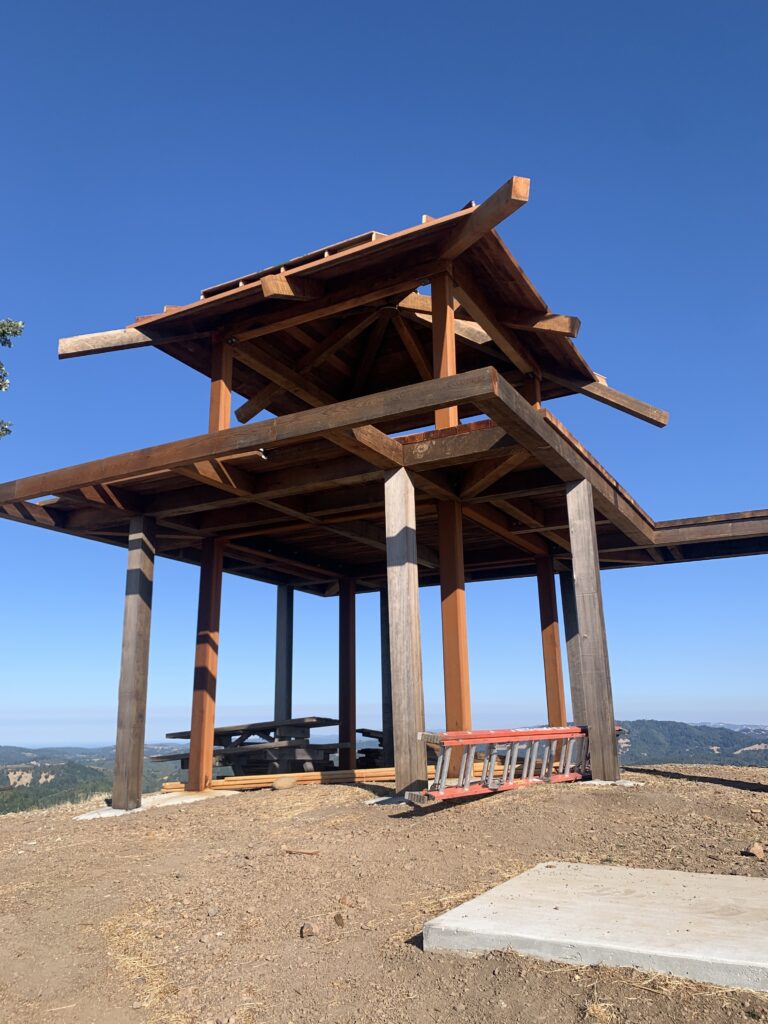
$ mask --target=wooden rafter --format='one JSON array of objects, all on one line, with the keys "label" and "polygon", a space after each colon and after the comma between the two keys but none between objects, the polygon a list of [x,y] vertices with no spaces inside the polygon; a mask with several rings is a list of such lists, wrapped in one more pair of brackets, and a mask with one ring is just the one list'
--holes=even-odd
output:
[{"label": "wooden rafter", "polygon": [[[353,340],[381,316],[377,311],[364,313],[351,318],[349,322],[344,322],[319,342],[298,361],[297,372],[304,374],[322,364],[338,351]],[[236,417],[242,423],[246,423],[264,409],[268,408],[270,404],[283,390],[280,384],[273,381],[264,387],[236,411]]]}]

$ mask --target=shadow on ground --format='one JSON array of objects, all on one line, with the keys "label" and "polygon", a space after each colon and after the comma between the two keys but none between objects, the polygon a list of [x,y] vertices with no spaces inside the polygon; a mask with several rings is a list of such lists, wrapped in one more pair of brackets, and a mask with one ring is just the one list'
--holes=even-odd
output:
[{"label": "shadow on ground", "polygon": [[768,793],[768,784],[757,783],[741,780],[710,776],[705,776],[648,767],[632,766],[622,766],[622,772],[646,774],[671,779],[678,779],[704,783],[733,788],[745,791],[760,793]]}]

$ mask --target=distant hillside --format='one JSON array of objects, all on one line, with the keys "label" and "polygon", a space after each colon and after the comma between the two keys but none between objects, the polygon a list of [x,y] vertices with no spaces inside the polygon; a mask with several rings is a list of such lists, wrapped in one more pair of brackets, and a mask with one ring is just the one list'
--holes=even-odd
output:
[{"label": "distant hillside", "polygon": [[[68,747],[35,749],[0,745],[0,814],[79,801],[99,793],[107,793],[111,790],[114,765],[114,747],[94,748]],[[153,754],[168,752],[174,749],[173,744],[146,746],[145,754],[143,788],[146,793],[159,790],[163,782],[180,779],[180,771],[171,763],[155,763],[146,759]]]},{"label": "distant hillside", "polygon": [[677,722],[651,720],[621,721],[622,730],[619,741],[621,763],[629,765],[669,763],[728,764],[768,767],[768,728],[756,727],[731,727],[716,725],[695,725]]}]

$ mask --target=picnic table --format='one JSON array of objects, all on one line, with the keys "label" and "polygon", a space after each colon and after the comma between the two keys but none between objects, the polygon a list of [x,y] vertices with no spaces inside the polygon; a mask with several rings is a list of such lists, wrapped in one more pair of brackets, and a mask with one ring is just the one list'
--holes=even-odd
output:
[{"label": "picnic table", "polygon": [[[328,770],[336,767],[330,758],[333,754],[348,747],[347,743],[334,742],[326,743],[311,742],[310,734],[312,729],[338,726],[338,720],[324,717],[307,716],[296,718],[214,727],[214,767],[229,767],[236,776],[265,773]],[[182,770],[189,766],[189,749],[172,753],[152,756],[153,761],[180,761]],[[190,739],[190,730],[166,733],[168,739]],[[367,737],[380,736],[373,730],[359,729],[358,732]],[[366,755],[366,764],[370,764],[370,755]]]}]

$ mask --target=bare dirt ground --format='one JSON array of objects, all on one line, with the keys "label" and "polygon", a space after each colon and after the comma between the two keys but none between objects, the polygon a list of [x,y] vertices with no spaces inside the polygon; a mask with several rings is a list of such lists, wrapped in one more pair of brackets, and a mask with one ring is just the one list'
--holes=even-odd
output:
[{"label": "bare dirt ground", "polygon": [[75,822],[72,807],[0,817],[0,1022],[58,1024],[204,1024],[208,1022],[283,1024],[390,1024],[427,1022],[653,1024],[664,1022],[768,1021],[768,996],[692,983],[621,969],[572,967],[503,954],[464,958],[422,952],[420,934],[424,920],[546,859],[768,876],[768,864],[741,853],[756,840],[768,844],[768,778],[764,769],[668,766],[624,775],[646,784],[639,788],[544,786],[417,813],[397,806],[368,806],[369,788],[332,786],[257,792],[97,821]]}]

